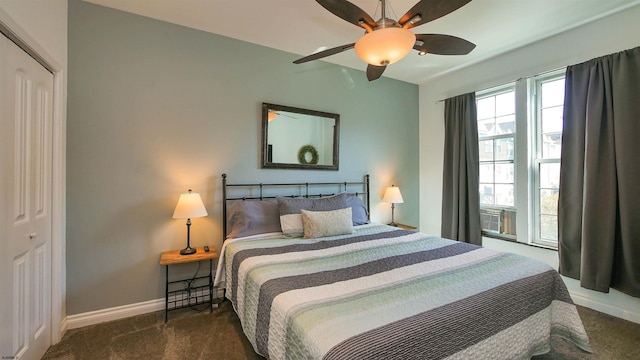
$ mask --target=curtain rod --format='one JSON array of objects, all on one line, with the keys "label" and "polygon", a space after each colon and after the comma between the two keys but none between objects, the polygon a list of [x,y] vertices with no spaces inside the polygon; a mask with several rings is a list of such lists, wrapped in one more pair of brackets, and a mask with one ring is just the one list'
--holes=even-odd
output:
[{"label": "curtain rod", "polygon": [[[496,85],[491,86],[483,89],[477,90],[474,92],[484,91],[492,88],[499,87],[512,83],[515,83],[521,80],[529,78],[536,77],[559,71],[567,68],[569,66],[565,66],[561,67],[546,71],[531,75],[527,76],[523,76],[511,81],[506,82]],[[436,104],[442,102],[443,102],[447,99],[440,99],[435,102]],[[451,97],[448,98],[450,98],[461,95],[463,94],[458,94],[460,95],[455,95]]]}]

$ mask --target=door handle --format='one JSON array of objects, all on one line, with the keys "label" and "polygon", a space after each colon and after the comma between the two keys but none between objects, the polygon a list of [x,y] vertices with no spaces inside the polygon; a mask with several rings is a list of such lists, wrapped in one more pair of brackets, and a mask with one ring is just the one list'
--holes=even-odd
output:
[{"label": "door handle", "polygon": [[33,232],[28,235],[29,237],[29,239],[33,239],[36,238],[37,235],[36,232]]}]

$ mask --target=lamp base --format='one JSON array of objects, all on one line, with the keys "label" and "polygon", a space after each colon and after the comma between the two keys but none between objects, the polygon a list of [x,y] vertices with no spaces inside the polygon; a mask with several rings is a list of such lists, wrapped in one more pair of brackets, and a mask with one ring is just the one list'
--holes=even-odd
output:
[{"label": "lamp base", "polygon": [[389,223],[391,224],[388,224],[389,226],[398,227],[398,224],[397,224],[393,222]]},{"label": "lamp base", "polygon": [[195,248],[188,247],[181,250],[180,249],[180,254],[183,255],[188,255],[195,254],[196,252],[196,248]]}]

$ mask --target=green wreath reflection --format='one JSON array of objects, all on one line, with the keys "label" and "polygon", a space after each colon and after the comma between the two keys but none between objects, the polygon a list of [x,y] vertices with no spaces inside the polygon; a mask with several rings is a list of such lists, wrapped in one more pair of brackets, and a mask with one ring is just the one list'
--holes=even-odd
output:
[{"label": "green wreath reflection", "polygon": [[[319,156],[318,152],[314,146],[310,145],[305,145],[300,148],[298,152],[298,160],[300,164],[317,164],[319,160]],[[311,153],[311,158],[308,162],[307,160],[307,153]]]}]

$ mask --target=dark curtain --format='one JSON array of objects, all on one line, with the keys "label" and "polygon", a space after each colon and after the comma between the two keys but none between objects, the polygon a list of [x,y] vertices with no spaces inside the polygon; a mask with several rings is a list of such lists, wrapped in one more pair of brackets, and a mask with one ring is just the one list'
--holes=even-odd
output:
[{"label": "dark curtain", "polygon": [[445,138],[443,184],[442,215],[442,227],[441,231],[443,237],[474,244],[481,245],[481,230],[479,208],[479,159],[477,113],[475,93],[469,93],[445,100]]},{"label": "dark curtain", "polygon": [[582,287],[607,293],[611,287],[635,297],[640,297],[640,47],[633,49],[595,59],[584,63],[568,67],[566,73],[564,113],[558,211],[559,221],[559,270],[561,274],[580,280]]}]

